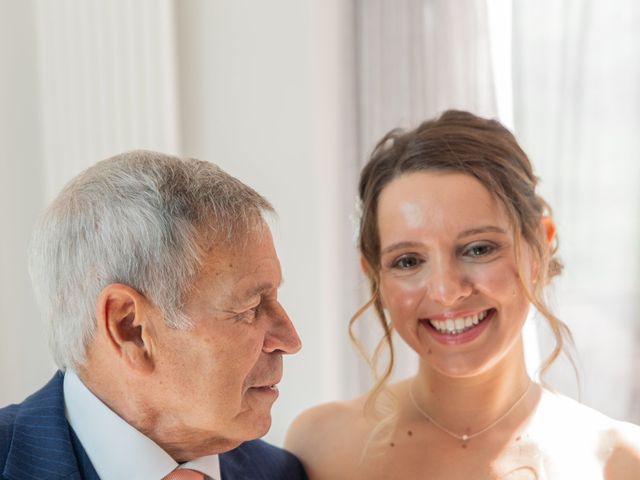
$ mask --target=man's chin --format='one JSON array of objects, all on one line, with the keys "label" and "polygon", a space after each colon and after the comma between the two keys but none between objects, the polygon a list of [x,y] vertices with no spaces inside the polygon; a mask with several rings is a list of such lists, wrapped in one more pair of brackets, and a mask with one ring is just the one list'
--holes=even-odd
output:
[{"label": "man's chin", "polygon": [[242,436],[243,441],[253,440],[261,437],[267,434],[272,424],[271,406],[262,406],[259,408],[254,408],[250,410],[245,410],[242,415],[236,417],[235,425],[237,425],[236,432],[237,434]]},{"label": "man's chin", "polygon": [[270,411],[268,414],[262,415],[256,421],[252,426],[252,429],[254,433],[252,438],[249,440],[260,438],[267,434],[272,424],[272,419]]},{"label": "man's chin", "polygon": [[269,395],[265,395],[260,392],[251,392],[254,394],[245,398],[245,406],[244,411],[241,415],[237,417],[237,421],[242,423],[247,428],[241,428],[245,441],[257,439],[267,434],[272,424],[272,417],[271,410],[275,400]]},{"label": "man's chin", "polygon": [[258,439],[267,434],[272,424],[271,414],[254,417],[253,419],[247,417],[242,420],[242,423],[237,423],[232,434],[226,439],[222,448],[218,448],[214,453],[223,453],[235,449],[245,442]]}]

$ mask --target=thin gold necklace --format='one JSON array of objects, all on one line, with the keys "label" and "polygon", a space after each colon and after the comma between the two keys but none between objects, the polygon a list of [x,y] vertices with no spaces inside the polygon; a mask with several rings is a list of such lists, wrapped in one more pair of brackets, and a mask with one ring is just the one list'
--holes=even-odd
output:
[{"label": "thin gold necklace", "polygon": [[509,409],[489,425],[474,433],[459,435],[457,433],[453,432],[440,424],[424,410],[420,407],[415,398],[413,390],[414,386],[414,383],[411,384],[409,391],[410,398],[413,404],[418,411],[420,413],[435,426],[442,431],[455,438],[462,441],[462,447],[467,449],[467,445],[470,440],[484,433],[492,428],[509,415],[519,404],[525,397],[534,383],[530,380],[525,390]]}]

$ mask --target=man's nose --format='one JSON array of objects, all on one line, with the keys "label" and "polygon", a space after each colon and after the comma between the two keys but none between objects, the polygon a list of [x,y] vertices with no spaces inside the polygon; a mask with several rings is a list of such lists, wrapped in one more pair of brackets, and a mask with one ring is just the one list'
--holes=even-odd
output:
[{"label": "man's nose", "polygon": [[297,352],[301,349],[301,341],[288,315],[282,306],[278,303],[276,308],[271,318],[271,324],[266,334],[263,349],[267,354],[275,351],[280,351],[286,354],[293,354]]},{"label": "man's nose", "polygon": [[452,306],[470,295],[473,289],[472,285],[464,271],[455,259],[451,259],[444,257],[433,259],[429,266],[427,284],[427,295],[434,301],[444,306]]}]

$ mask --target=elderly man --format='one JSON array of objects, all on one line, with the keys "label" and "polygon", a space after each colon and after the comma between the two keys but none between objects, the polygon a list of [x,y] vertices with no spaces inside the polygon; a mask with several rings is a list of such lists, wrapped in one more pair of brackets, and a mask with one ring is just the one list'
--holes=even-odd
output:
[{"label": "elderly man", "polygon": [[257,439],[267,433],[271,423],[270,409],[278,395],[277,385],[282,375],[282,355],[298,352],[301,343],[291,322],[277,298],[282,273],[265,218],[273,209],[263,197],[211,163],[137,151],[102,161],[73,179],[53,202],[37,228],[32,245],[30,269],[37,296],[50,327],[52,350],[60,370],[45,387],[19,404],[0,409],[0,473],[5,479],[96,479],[113,480],[208,479],[292,479],[307,478],[295,456]]}]

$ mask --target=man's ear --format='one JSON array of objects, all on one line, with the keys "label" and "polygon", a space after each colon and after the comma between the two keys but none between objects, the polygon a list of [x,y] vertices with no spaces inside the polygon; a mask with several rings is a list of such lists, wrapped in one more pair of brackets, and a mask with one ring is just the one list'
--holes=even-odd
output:
[{"label": "man's ear", "polygon": [[105,287],[99,296],[96,307],[96,313],[99,334],[104,339],[115,354],[131,368],[140,372],[149,372],[153,370],[153,362],[151,354],[153,346],[153,328],[150,316],[154,314],[155,308],[146,298],[134,289],[126,285],[120,284],[110,284]]}]

